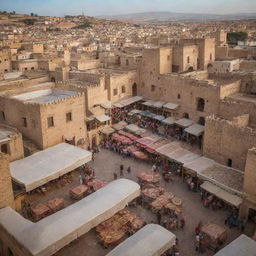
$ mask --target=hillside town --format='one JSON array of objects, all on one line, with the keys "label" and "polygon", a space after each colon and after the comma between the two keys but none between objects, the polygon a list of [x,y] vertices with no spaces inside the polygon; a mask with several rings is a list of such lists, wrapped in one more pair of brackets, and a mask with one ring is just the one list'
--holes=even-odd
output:
[{"label": "hillside town", "polygon": [[207,256],[255,256],[256,246],[256,19],[199,22],[195,21],[144,22],[126,21],[80,15],[59,17],[1,11],[0,16],[0,255],[5,256],[157,256],[193,256],[201,254]]}]

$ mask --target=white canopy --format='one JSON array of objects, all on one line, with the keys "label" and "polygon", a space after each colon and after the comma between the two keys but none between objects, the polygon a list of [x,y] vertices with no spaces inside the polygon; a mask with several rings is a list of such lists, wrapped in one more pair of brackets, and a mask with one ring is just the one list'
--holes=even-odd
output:
[{"label": "white canopy", "polygon": [[115,132],[116,131],[112,128],[110,127],[106,127],[101,130],[100,131],[102,134],[109,135]]},{"label": "white canopy", "polygon": [[192,124],[192,125],[185,129],[185,133],[186,132],[197,137],[198,137],[203,134],[205,127],[199,124]]},{"label": "white canopy", "polygon": [[189,119],[185,118],[181,118],[183,119],[180,119],[176,121],[175,120],[175,124],[183,128],[186,128],[192,125],[193,123],[193,121]]},{"label": "white canopy", "polygon": [[137,125],[133,124],[130,124],[128,125],[124,128],[133,133],[135,133],[140,129]]},{"label": "white canopy", "polygon": [[243,234],[237,238],[214,255],[215,256],[255,256],[256,254],[256,241]]},{"label": "white canopy", "polygon": [[159,225],[153,224],[149,224],[127,239],[115,248],[109,253],[105,256],[160,256],[166,251],[174,246],[176,241],[176,236],[172,233]]},{"label": "white canopy", "polygon": [[169,110],[176,110],[179,106],[179,105],[174,103],[168,102],[170,103],[166,103],[163,107]]},{"label": "white canopy", "polygon": [[153,105],[153,107],[158,108],[162,108],[165,103],[166,102],[159,101],[157,103],[156,101]]},{"label": "white canopy", "polygon": [[155,101],[149,100],[143,103],[142,104],[146,106],[153,106],[155,103]]},{"label": "white canopy", "polygon": [[230,204],[238,208],[241,204],[242,202],[242,198],[228,192],[213,184],[207,181],[205,181],[202,185],[201,183],[201,188],[216,196],[217,197],[222,200],[229,204]]},{"label": "white canopy", "polygon": [[187,163],[185,163],[183,167],[196,173],[197,174],[201,172],[214,165],[215,163],[215,161],[211,159],[205,157],[201,157]]},{"label": "white canopy", "polygon": [[9,207],[4,208],[0,210],[0,228],[3,230],[23,247],[23,250],[27,250],[29,255],[38,256],[49,256],[54,254],[59,250],[87,232],[99,224],[113,216],[116,213],[122,209],[131,201],[140,195],[140,188],[138,184],[132,181],[125,179],[120,179],[115,181],[114,181],[90,195],[75,203],[35,223],[26,220],[19,214]]},{"label": "white canopy", "polygon": [[108,101],[107,101],[103,103],[102,102],[101,107],[103,107],[105,109],[111,109],[112,107],[112,102]]},{"label": "white canopy", "polygon": [[10,168],[12,179],[16,182],[24,186],[27,192],[32,190],[71,171],[80,166],[90,161],[92,157],[91,152],[85,150],[75,146],[65,143],[61,143],[57,145],[36,153],[28,157],[10,163]]},{"label": "white canopy", "polygon": [[110,117],[106,115],[102,115],[94,117],[100,122],[102,123],[110,120]]},{"label": "white canopy", "polygon": [[173,125],[175,120],[173,119],[175,118],[169,117],[167,118],[163,120],[162,119],[162,123],[169,125]]},{"label": "white canopy", "polygon": [[135,96],[121,101],[119,103],[124,106],[127,106],[139,101],[143,99],[143,97],[139,96]]}]

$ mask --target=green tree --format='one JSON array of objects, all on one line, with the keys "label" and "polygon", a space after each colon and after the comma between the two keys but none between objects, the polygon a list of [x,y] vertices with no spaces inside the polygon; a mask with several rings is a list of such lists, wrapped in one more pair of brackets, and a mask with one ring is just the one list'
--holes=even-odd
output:
[{"label": "green tree", "polygon": [[241,31],[239,32],[232,32],[228,33],[227,37],[229,45],[230,44],[237,44],[238,41],[246,41],[244,40],[248,39],[248,34],[245,32]]}]

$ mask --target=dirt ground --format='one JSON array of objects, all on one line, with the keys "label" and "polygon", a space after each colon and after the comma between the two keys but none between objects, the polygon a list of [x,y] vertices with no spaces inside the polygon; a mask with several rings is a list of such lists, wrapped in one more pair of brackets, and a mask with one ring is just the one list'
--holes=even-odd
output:
[{"label": "dirt ground", "polygon": [[[193,256],[199,254],[195,250],[194,242],[195,243],[194,231],[197,224],[201,221],[204,223],[211,222],[224,226],[224,221],[227,215],[227,210],[222,210],[214,211],[210,209],[204,208],[201,202],[199,193],[188,191],[187,187],[180,177],[175,177],[173,182],[167,183],[162,180],[160,185],[168,191],[171,191],[174,195],[183,199],[183,215],[186,221],[186,224],[184,230],[173,231],[179,240],[178,247],[182,256]],[[131,158],[124,158],[113,152],[102,149],[91,164],[94,169],[98,178],[109,182],[113,180],[113,172],[116,171],[119,173],[119,168],[121,163],[124,165],[125,169],[130,166],[132,170],[129,175],[125,170],[124,174],[124,178],[130,179],[136,181],[138,173],[151,170],[151,165],[145,162],[136,160]],[[104,249],[100,244],[95,231],[92,230],[59,251],[55,256],[104,256],[113,248]],[[65,200],[65,206],[75,202],[69,198],[68,190],[78,184],[78,177],[75,173],[73,182],[62,188],[48,192],[46,195],[39,195],[37,194],[30,197],[30,202],[44,202],[57,196],[62,196]],[[140,216],[148,223],[153,221],[156,222],[156,216],[149,211],[140,206],[130,209],[135,212]],[[234,228],[230,229],[227,227],[228,240],[226,244],[230,242],[240,235],[241,233],[238,229]],[[212,251],[208,250],[202,255],[210,256],[214,254]],[[251,227],[248,227],[244,234],[251,235]]]}]

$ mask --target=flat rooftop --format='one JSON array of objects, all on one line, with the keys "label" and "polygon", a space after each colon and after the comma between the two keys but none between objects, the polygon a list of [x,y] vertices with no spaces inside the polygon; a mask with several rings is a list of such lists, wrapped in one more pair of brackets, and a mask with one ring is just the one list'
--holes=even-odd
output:
[{"label": "flat rooftop", "polygon": [[40,90],[32,92],[21,94],[14,96],[11,97],[18,100],[19,100],[25,103],[37,103],[39,104],[52,103],[56,101],[58,101],[62,99],[66,99],[71,97],[79,95],[79,94],[80,93],[71,91],[55,90],[51,89],[47,89],[45,90]]},{"label": "flat rooftop", "polygon": [[0,142],[2,142],[10,140],[9,137],[10,135],[15,134],[16,134],[16,132],[10,128],[5,127],[1,126],[0,127]]},{"label": "flat rooftop", "polygon": [[229,99],[237,100],[246,102],[251,103],[252,103],[256,104],[256,95],[252,95],[240,93],[236,93],[232,95],[227,97]]}]

